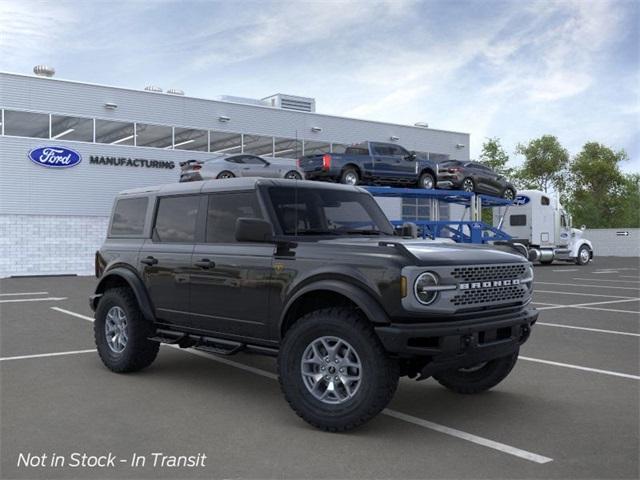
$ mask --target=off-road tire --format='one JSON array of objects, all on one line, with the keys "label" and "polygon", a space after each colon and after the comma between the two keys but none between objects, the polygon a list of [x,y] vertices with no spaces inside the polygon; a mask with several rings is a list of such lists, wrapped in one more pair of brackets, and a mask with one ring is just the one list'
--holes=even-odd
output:
[{"label": "off-road tire", "polygon": [[[385,408],[393,396],[398,385],[399,371],[397,362],[389,358],[371,326],[363,316],[353,309],[336,307],[314,311],[301,317],[287,332],[281,345],[278,361],[279,382],[283,393],[290,406],[300,417],[313,426],[326,431],[341,432],[351,430],[370,420]],[[324,403],[311,394],[302,380],[301,362],[304,351],[313,341],[324,336],[336,336],[346,341],[356,350],[362,365],[362,380],[353,397],[340,404],[332,405]]]},{"label": "off-road tire", "polygon": [[[418,187],[424,189],[435,189],[436,187],[436,181],[434,175],[430,173],[426,172],[420,175],[418,182]],[[426,188],[425,183],[429,178],[431,181],[431,186]]]},{"label": "off-road tire", "polygon": [[590,254],[589,257],[585,262],[582,258],[582,252],[585,250],[589,251],[589,249],[586,245],[582,245],[578,250],[578,254],[575,261],[576,264],[582,266],[588,264],[590,260]]},{"label": "off-road tire", "polygon": [[[360,182],[360,176],[357,171],[357,170],[351,167],[348,167],[343,170],[340,177],[340,183],[342,184],[353,185],[358,185]],[[349,183],[348,179],[350,175],[356,176],[355,177],[355,183]]]},{"label": "off-road tire", "polygon": [[476,394],[491,389],[507,377],[515,365],[518,357],[519,351],[503,357],[488,361],[483,367],[475,371],[449,370],[434,375],[434,378],[442,385],[448,389],[461,394]]},{"label": "off-road tire", "polygon": [[[99,356],[106,367],[115,372],[120,373],[134,372],[148,367],[155,359],[158,354],[160,343],[148,340],[153,333],[153,326],[143,316],[132,291],[125,287],[108,289],[101,298],[96,310],[94,325],[94,334],[95,342]],[[114,352],[107,343],[105,331],[105,323],[107,314],[113,306],[119,307],[126,313],[128,338],[125,348],[119,353]]]},{"label": "off-road tire", "polygon": [[228,171],[222,171],[217,175],[216,179],[222,179],[235,178],[235,176],[232,172]]}]

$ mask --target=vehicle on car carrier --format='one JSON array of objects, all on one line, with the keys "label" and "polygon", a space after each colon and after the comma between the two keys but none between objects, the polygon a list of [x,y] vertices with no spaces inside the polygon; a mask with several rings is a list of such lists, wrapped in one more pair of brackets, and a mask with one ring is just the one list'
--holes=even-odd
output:
[{"label": "vehicle on car carrier", "polygon": [[291,407],[309,424],[328,431],[345,431],[363,424],[384,409],[394,395],[400,375],[422,380],[431,377],[457,393],[474,394],[494,387],[510,373],[539,313],[531,306],[534,273],[530,262],[508,245],[500,247],[456,244],[400,237],[372,196],[360,187],[280,179],[239,178],[183,183],[124,191],[116,197],[106,240],[96,256],[96,275],[100,280],[89,302],[95,313],[94,331],[98,354],[107,367],[116,372],[132,372],[149,366],[157,356],[161,342],[227,355],[242,351],[276,356],[280,386]]},{"label": "vehicle on car carrier", "polygon": [[551,264],[554,260],[574,262],[579,265],[588,264],[593,258],[594,253],[592,243],[583,237],[585,226],[578,229],[572,227],[572,219],[557,199],[541,191],[535,190],[524,190],[519,192],[511,206],[504,208],[493,208],[494,225],[512,237],[512,242],[524,245],[528,248],[530,261],[538,261],[543,264]]}]

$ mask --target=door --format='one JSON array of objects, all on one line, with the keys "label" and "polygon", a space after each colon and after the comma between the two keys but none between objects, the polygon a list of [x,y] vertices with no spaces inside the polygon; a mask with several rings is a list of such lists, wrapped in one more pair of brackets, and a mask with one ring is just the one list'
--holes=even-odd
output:
[{"label": "door", "polygon": [[562,209],[559,213],[560,217],[559,225],[560,229],[558,244],[560,246],[566,247],[569,245],[571,238],[571,229],[568,220],[567,215]]},{"label": "door", "polygon": [[409,152],[401,146],[395,145],[388,146],[390,147],[393,159],[393,172],[397,181],[408,182],[417,181],[417,170],[416,172],[417,165],[415,157],[411,156]]},{"label": "door", "polygon": [[141,250],[139,258],[143,278],[157,317],[160,322],[185,325],[189,323],[189,313],[190,273],[195,237],[199,200],[199,195],[159,197],[152,238],[146,241]]},{"label": "door", "polygon": [[235,227],[237,218],[263,218],[256,191],[212,193],[208,195],[206,221],[205,243],[196,244],[192,257],[193,272],[191,276],[191,299],[190,306],[192,327],[217,335],[251,337],[264,340],[268,334],[268,300],[272,285],[272,261],[275,249],[274,244],[260,243],[239,243],[235,241]]},{"label": "door", "polygon": [[257,156],[251,155],[245,155],[241,157],[242,163],[240,170],[242,176],[247,177],[277,177],[277,168],[270,168],[270,164],[265,160]]}]

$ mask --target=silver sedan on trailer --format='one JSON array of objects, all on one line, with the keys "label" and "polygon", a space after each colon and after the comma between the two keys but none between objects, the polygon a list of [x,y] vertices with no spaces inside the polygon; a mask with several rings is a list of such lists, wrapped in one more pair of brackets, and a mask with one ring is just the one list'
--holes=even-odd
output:
[{"label": "silver sedan on trailer", "polygon": [[297,179],[304,179],[304,174],[297,166],[296,160],[284,158],[264,157],[248,154],[237,154],[235,155],[222,155],[206,160],[190,160],[180,163],[181,171],[180,182],[241,177],[263,177]]}]

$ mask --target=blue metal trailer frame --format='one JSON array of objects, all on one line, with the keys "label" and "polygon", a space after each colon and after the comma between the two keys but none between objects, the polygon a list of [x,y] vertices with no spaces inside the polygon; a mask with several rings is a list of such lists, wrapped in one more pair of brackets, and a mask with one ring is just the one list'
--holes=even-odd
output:
[{"label": "blue metal trailer frame", "polygon": [[[490,208],[501,206],[510,206],[512,202],[503,198],[470,192],[450,190],[434,190],[407,188],[399,188],[374,186],[364,188],[376,197],[432,199],[441,202],[453,203],[465,206],[471,210],[470,216],[471,220],[447,221],[433,220],[412,222],[417,225],[419,237],[425,238],[449,238],[459,243],[469,243],[480,244],[498,241],[509,241],[512,237],[499,228],[485,223],[480,220],[481,216],[480,212],[483,207]],[[392,220],[393,226],[401,226],[407,222],[400,220]]]}]

